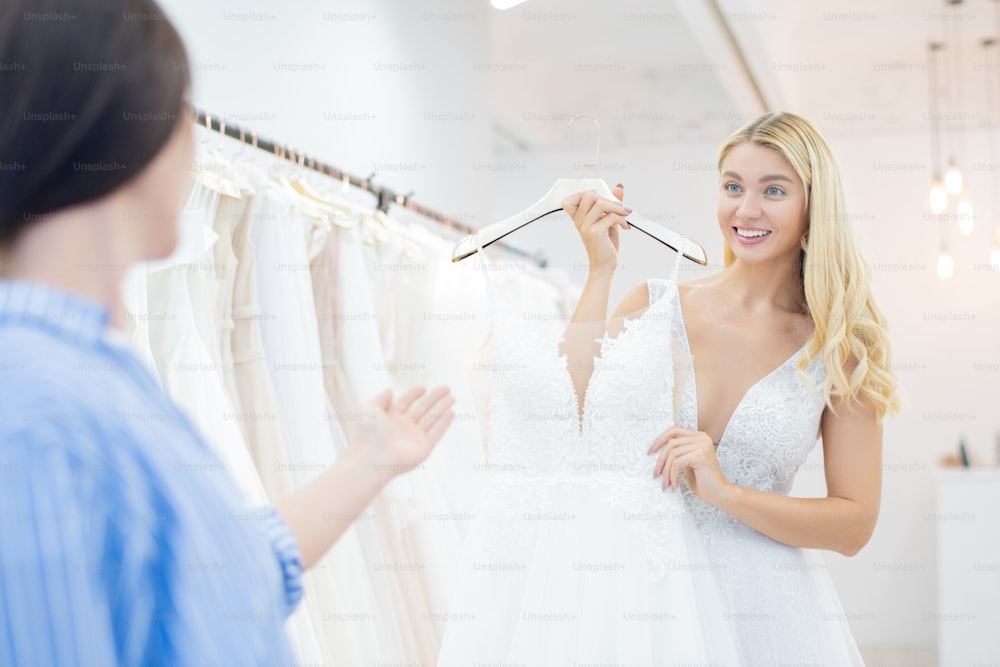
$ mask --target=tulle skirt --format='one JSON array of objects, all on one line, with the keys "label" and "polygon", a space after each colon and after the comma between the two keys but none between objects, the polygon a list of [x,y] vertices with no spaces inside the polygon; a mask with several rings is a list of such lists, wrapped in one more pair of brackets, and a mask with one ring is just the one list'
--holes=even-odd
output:
[{"label": "tulle skirt", "polygon": [[[698,664],[733,666],[743,664],[732,622],[696,527],[678,492],[653,489],[646,493],[662,493],[667,498],[654,517],[617,502],[614,485],[521,483],[495,484],[484,493],[465,546],[438,666],[503,665],[546,666],[597,664],[639,666]],[[654,488],[652,479],[642,481]]]}]

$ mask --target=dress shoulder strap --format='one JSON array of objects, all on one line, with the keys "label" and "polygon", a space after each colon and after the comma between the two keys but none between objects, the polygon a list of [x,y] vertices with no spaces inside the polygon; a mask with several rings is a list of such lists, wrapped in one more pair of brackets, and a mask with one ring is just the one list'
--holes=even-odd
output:
[{"label": "dress shoulder strap", "polygon": [[659,301],[669,292],[669,288],[672,283],[676,285],[679,275],[679,270],[682,259],[682,255],[679,251],[676,255],[675,262],[670,279],[656,278],[651,278],[646,281],[649,294],[649,305],[651,306]]},{"label": "dress shoulder strap", "polygon": [[646,280],[649,296],[649,305],[650,307],[661,300],[667,292],[670,283],[667,279],[657,278],[650,278]]}]

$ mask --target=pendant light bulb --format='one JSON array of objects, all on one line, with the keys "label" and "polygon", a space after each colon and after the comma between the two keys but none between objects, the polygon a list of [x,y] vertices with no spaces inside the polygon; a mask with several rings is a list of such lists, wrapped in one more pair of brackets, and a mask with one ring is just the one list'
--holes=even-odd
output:
[{"label": "pendant light bulb", "polygon": [[932,185],[930,192],[930,208],[933,214],[941,214],[946,210],[948,201],[948,196],[941,178],[937,178]]},{"label": "pendant light bulb", "polygon": [[963,177],[961,172],[953,160],[952,160],[945,174],[945,189],[948,195],[956,195],[962,192],[963,186]]},{"label": "pendant light bulb", "polygon": [[990,263],[992,271],[1000,271],[1000,248],[994,247],[990,253]]},{"label": "pendant light bulb", "polygon": [[964,236],[970,236],[974,230],[975,221],[974,218],[974,210],[967,193],[963,193],[962,197],[958,205],[957,210],[958,224],[960,233]]},{"label": "pendant light bulb", "polygon": [[990,253],[990,263],[992,271],[1000,271],[1000,224],[994,226],[994,238],[991,252]]},{"label": "pendant light bulb", "polygon": [[954,261],[951,255],[943,248],[937,260],[937,273],[939,278],[944,279],[948,279],[952,277],[954,273]]}]

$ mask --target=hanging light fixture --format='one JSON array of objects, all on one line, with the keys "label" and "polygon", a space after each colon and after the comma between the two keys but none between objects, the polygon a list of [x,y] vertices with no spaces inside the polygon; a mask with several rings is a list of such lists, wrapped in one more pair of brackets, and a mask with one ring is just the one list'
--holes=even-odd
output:
[{"label": "hanging light fixture", "polygon": [[934,214],[941,214],[946,210],[948,201],[946,191],[943,182],[940,177],[939,171],[932,185],[930,193],[930,208]]},{"label": "hanging light fixture", "polygon": [[970,236],[974,230],[975,219],[973,206],[969,197],[967,188],[962,193],[961,198],[957,207],[957,214],[959,230],[963,236]]},{"label": "hanging light fixture", "polygon": [[940,224],[941,241],[940,242],[940,252],[937,261],[937,274],[940,279],[948,279],[952,277],[954,273],[954,260],[949,251],[947,241],[947,228],[943,219]]},{"label": "hanging light fixture", "polygon": [[931,158],[933,178],[929,198],[930,209],[934,215],[943,213],[947,209],[948,198],[940,170],[940,132],[938,104],[938,92],[936,54],[942,47],[941,42],[930,42],[928,52],[929,115],[931,134]]},{"label": "hanging light fixture", "polygon": [[[961,89],[961,70],[959,54],[959,40],[957,24],[959,7],[964,0],[945,0],[955,8],[951,16],[952,30],[952,59],[953,69],[952,84],[949,88],[949,97],[951,97],[951,91],[954,90],[954,100],[950,100],[950,106],[949,122],[953,120],[952,116],[959,114],[962,108]],[[954,196],[962,193],[964,182],[963,175],[957,164],[954,133],[949,129],[949,164],[945,174],[945,189],[948,194]],[[943,12],[941,16],[947,16]]]},{"label": "hanging light fixture", "polygon": [[1000,226],[995,226],[994,231],[993,247],[990,253],[990,263],[992,271],[1000,271]]},{"label": "hanging light fixture", "polygon": [[[974,230],[975,220],[973,207],[967,186],[959,186],[960,198],[957,208],[957,214],[959,230],[963,236],[970,236]],[[956,68],[954,87],[956,92],[956,109],[959,116],[964,115],[961,92],[961,82],[962,70],[960,66],[958,32],[957,27],[958,19],[957,12],[962,0],[948,0],[955,8],[956,15],[953,16],[953,22],[954,48]],[[965,136],[964,131],[961,136],[961,140],[964,154],[965,142]],[[958,181],[961,185],[963,180],[959,173]]]},{"label": "hanging light fixture", "polygon": [[930,208],[934,214],[941,214],[946,210],[948,201],[946,191],[943,182],[940,177],[940,173],[938,172],[932,185],[930,193]]},{"label": "hanging light fixture", "polygon": [[945,174],[944,187],[948,195],[956,195],[963,191],[963,176],[957,165],[956,160],[952,157],[949,161],[949,165]]},{"label": "hanging light fixture", "polygon": [[[1000,72],[1000,56],[996,61],[996,69],[991,77],[990,72],[990,67],[984,66],[986,81],[987,100],[995,102],[988,111],[990,121],[994,123],[994,127],[988,129],[989,135],[990,157],[990,167],[993,173],[994,185],[991,189],[991,213],[994,220],[992,248],[990,254],[990,266],[993,271],[1000,271],[1000,208],[997,204],[997,189],[1000,185],[997,181],[997,175],[1000,171],[1000,165],[997,161],[996,142],[996,132],[1000,131],[1000,87],[995,87],[992,83],[1000,84],[1000,79],[995,72]],[[998,38],[1000,38],[1000,0],[994,0],[996,5],[996,25]],[[998,39],[992,38],[983,39],[983,47],[988,48],[996,45]],[[996,99],[991,95],[990,90],[997,93]],[[992,49],[1000,54],[1000,49]]]},{"label": "hanging light fixture", "polygon": [[942,245],[941,252],[937,260],[937,273],[939,278],[944,279],[950,279],[954,274],[954,259],[950,254],[946,245]]}]

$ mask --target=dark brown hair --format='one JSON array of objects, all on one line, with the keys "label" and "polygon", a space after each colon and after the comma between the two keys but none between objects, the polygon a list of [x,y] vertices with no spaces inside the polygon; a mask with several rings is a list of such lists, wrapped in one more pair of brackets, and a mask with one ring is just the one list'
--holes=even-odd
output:
[{"label": "dark brown hair", "polygon": [[0,5],[0,243],[10,243],[22,229],[58,210],[105,196],[135,176],[153,159],[185,116],[185,96],[190,86],[187,54],[178,33],[153,0],[4,0]]}]

